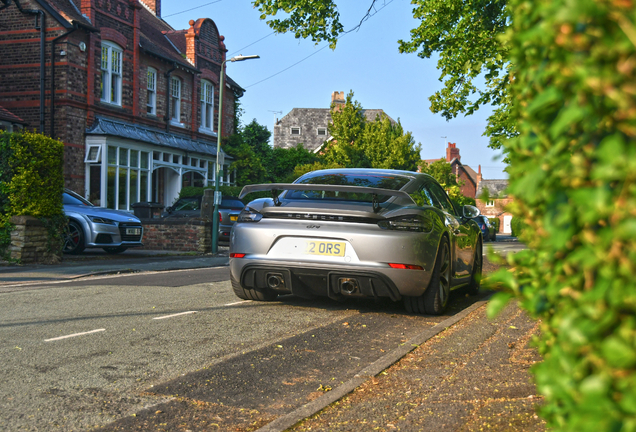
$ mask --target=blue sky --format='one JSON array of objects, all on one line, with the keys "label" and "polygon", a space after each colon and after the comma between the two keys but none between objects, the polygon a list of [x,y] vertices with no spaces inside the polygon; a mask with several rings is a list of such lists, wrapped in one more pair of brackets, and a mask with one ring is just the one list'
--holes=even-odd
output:
[{"label": "blue sky", "polygon": [[[457,143],[463,163],[475,169],[480,165],[485,179],[500,179],[507,178],[499,153],[487,148],[489,138],[482,136],[490,110],[485,106],[477,114],[448,121],[430,111],[428,97],[441,87],[435,59],[421,59],[414,54],[399,54],[397,40],[409,38],[409,31],[419,23],[413,18],[411,0],[379,0],[373,15],[356,31],[343,36],[334,52],[324,42],[316,46],[311,40],[296,40],[292,34],[275,35],[248,0],[202,0],[183,2],[164,0],[162,4],[162,16],[174,29],[188,29],[190,19],[211,18],[224,37],[229,56],[258,54],[260,59],[228,64],[227,73],[247,91],[240,101],[244,110],[243,123],[249,123],[253,118],[272,131],[276,118],[281,118],[294,108],[328,108],[333,91],[354,92],[354,97],[365,109],[382,109],[391,117],[400,120],[405,130],[412,132],[415,141],[422,144],[421,157],[425,159],[444,157],[447,142]],[[370,5],[370,0],[338,0],[342,23],[347,30],[356,26]]]}]

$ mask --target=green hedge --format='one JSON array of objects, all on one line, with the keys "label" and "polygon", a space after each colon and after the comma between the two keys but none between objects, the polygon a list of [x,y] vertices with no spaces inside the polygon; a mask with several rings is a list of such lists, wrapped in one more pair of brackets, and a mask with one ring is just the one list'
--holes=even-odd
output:
[{"label": "green hedge", "polygon": [[492,278],[509,290],[494,297],[489,304],[489,313],[494,313],[514,294],[525,309],[542,321],[538,347],[544,360],[533,367],[538,391],[545,397],[541,413],[551,430],[584,432],[611,431],[636,431],[636,18],[634,1],[548,0],[510,0],[508,4],[511,26],[506,36],[514,78],[510,80],[514,104],[512,112],[520,136],[506,142],[510,178],[509,191],[516,199],[511,211],[528,225],[523,236],[530,249],[508,256],[514,272],[502,271]]},{"label": "green hedge", "polygon": [[513,217],[511,221],[511,235],[515,237],[519,237],[523,235],[526,231],[528,226],[521,217]]},{"label": "green hedge", "polygon": [[[182,188],[179,194],[180,198],[184,197],[201,196],[204,194],[204,190],[209,189],[214,189],[214,186],[200,187],[193,187],[191,186]],[[220,186],[219,189],[223,196],[227,196],[238,197],[243,187],[237,186]],[[266,197],[270,197],[272,196],[271,192],[255,192],[249,194],[241,200],[245,203],[257,198]]]},{"label": "green hedge", "polygon": [[499,233],[500,223],[500,219],[498,218],[489,218],[490,223],[492,224],[494,228],[496,233]]},{"label": "green hedge", "polygon": [[52,242],[61,239],[62,228],[67,224],[62,210],[63,172],[63,144],[43,135],[27,132],[14,133],[0,132],[0,253],[4,256],[10,243],[10,233],[13,228],[10,222],[11,216],[29,215],[43,220],[49,228],[50,238],[50,245],[61,246],[60,242]]}]

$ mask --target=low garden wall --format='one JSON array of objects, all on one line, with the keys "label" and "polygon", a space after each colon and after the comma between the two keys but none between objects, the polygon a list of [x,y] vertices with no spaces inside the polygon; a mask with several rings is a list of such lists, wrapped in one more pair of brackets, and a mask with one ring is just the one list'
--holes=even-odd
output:
[{"label": "low garden wall", "polygon": [[154,250],[189,251],[200,253],[211,253],[211,244],[212,222],[197,218],[171,219],[160,219],[140,219],[144,229],[143,240],[143,249]]},{"label": "low garden wall", "polygon": [[47,264],[56,263],[61,260],[61,250],[50,244],[48,231],[43,222],[36,218],[29,216],[12,216],[11,221],[15,228],[11,231],[11,242],[9,248],[10,258],[24,264]]}]

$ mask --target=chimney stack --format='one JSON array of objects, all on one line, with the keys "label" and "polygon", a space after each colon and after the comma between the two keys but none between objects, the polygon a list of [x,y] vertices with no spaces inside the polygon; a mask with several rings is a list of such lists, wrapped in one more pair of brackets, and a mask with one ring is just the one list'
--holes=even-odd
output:
[{"label": "chimney stack", "polygon": [[461,161],[461,156],[460,158],[459,150],[456,146],[456,143],[452,143],[448,142],[448,146],[446,150],[446,159],[449,163],[454,159],[458,159],[456,160]]},{"label": "chimney stack", "polygon": [[161,0],[140,0],[140,2],[144,4],[147,8],[151,10],[157,17],[161,17]]},{"label": "chimney stack", "polygon": [[476,178],[477,185],[476,186],[478,187],[482,180],[481,165],[478,165],[478,172]]},{"label": "chimney stack", "polygon": [[344,92],[340,92],[336,91],[332,93],[331,100],[331,104],[344,104],[345,102]]}]

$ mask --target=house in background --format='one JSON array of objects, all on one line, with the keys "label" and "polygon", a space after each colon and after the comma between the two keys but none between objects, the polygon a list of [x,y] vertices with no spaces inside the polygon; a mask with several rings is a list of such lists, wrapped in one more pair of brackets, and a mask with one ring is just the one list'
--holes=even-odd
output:
[{"label": "house in background", "polygon": [[[473,197],[476,201],[476,205],[479,209],[481,213],[489,218],[496,218],[500,220],[499,229],[499,233],[506,234],[511,234],[511,229],[510,225],[512,218],[512,214],[506,211],[506,206],[514,200],[505,193],[508,184],[508,180],[487,180],[482,178],[481,167],[479,164],[477,173],[469,166],[462,163],[459,149],[456,144],[449,142],[447,147],[445,160],[451,164],[451,171],[464,183],[460,188],[463,195],[467,197]],[[485,190],[488,190],[490,199],[485,201],[480,198],[483,194]],[[423,161],[430,164],[442,159],[425,159]]]},{"label": "house in background", "polygon": [[23,129],[27,124],[26,122],[1,106],[0,107],[0,131],[14,132]]},{"label": "house in background", "polygon": [[[481,180],[477,189],[476,204],[481,213],[489,218],[496,218],[500,220],[499,229],[499,233],[507,234],[511,234],[511,226],[512,214],[505,209],[514,199],[506,194],[506,190],[508,186],[508,180]],[[486,190],[488,191],[489,199],[484,201],[480,198]]]},{"label": "house in background", "polygon": [[[222,154],[216,155],[220,71],[227,52],[224,39],[211,19],[190,20],[188,30],[175,30],[161,18],[161,0],[21,0],[21,2],[0,2],[0,25],[4,42],[0,44],[0,104],[32,126],[64,143],[64,185],[106,207],[130,211],[133,202],[154,201],[170,206],[184,185],[205,185],[215,181],[214,165],[218,157],[223,167],[230,163]],[[245,91],[228,76],[223,96],[223,137],[234,132],[234,103]],[[230,174],[224,169],[223,183],[232,182]]]},{"label": "house in background", "polygon": [[[290,112],[275,123],[274,130],[274,147],[291,148],[301,144],[308,150],[314,152],[318,152],[324,143],[332,139],[328,130],[328,126],[332,121],[330,112],[332,108],[294,108]],[[387,116],[382,109],[362,109],[363,113],[368,121],[375,121],[377,116],[383,117]],[[344,92],[333,92],[331,98],[331,106],[343,105],[346,103]],[[389,117],[392,123],[396,123],[393,119]]]},{"label": "house in background", "polygon": [[[461,161],[460,151],[456,144],[448,142],[448,146],[446,150],[446,155],[445,160],[450,163],[452,173],[456,175],[464,184],[459,188],[463,196],[470,197],[475,197],[478,184],[481,178],[481,166],[476,173],[469,165],[464,165]],[[443,159],[441,158],[437,159],[425,159],[424,162],[430,164]]]}]

